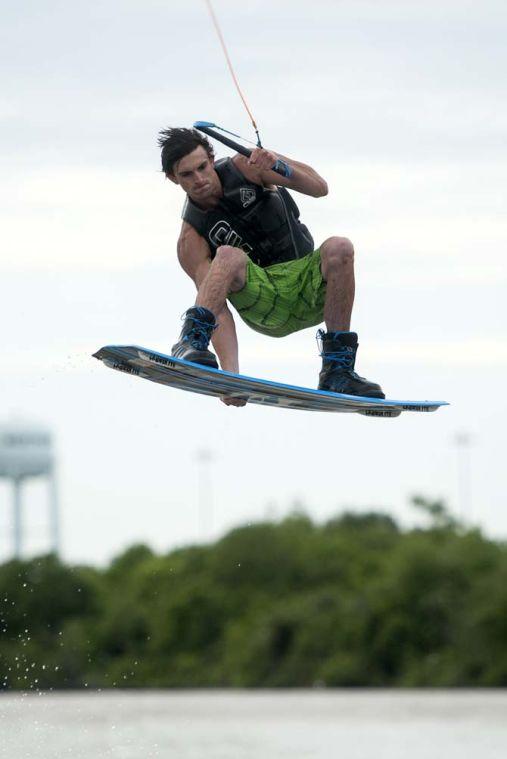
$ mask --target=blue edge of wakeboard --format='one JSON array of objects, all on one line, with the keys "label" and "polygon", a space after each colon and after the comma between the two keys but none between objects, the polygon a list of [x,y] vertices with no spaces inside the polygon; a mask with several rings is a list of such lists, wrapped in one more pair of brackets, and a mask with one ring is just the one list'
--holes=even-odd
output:
[{"label": "blue edge of wakeboard", "polygon": [[348,395],[290,385],[263,379],[254,378],[204,366],[138,346],[109,345],[100,349],[93,355],[108,367],[161,384],[192,392],[218,397],[232,397],[243,399],[250,403],[302,410],[354,413],[378,417],[397,417],[402,411],[431,412],[449,403],[443,401],[410,401],[388,400]]}]

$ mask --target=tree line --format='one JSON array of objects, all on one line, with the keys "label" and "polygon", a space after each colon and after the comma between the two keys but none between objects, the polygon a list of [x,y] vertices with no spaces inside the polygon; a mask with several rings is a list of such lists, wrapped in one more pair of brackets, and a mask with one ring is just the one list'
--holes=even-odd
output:
[{"label": "tree line", "polygon": [[507,686],[507,546],[453,520],[442,503],[415,498],[413,503],[428,515],[427,527],[405,530],[384,513],[344,513],[320,525],[303,513],[295,513],[279,522],[264,522],[234,529],[213,544],[189,546],[158,556],[146,545],[134,545],[113,560],[106,569],[65,565],[53,554],[26,561],[10,561],[0,566],[0,687],[19,689],[136,687],[170,687]]}]

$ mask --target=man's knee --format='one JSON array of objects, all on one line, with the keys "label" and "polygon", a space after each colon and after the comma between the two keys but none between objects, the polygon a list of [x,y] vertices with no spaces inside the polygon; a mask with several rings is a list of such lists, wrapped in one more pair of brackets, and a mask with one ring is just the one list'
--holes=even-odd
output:
[{"label": "man's knee", "polygon": [[217,249],[213,263],[224,271],[225,276],[230,280],[234,288],[240,288],[244,285],[247,261],[248,259],[247,255],[242,249],[226,245],[218,247]]},{"label": "man's knee", "polygon": [[232,271],[246,267],[247,256],[245,252],[239,248],[225,245],[217,248],[214,260],[217,265]]},{"label": "man's knee", "polygon": [[354,259],[354,248],[352,243],[349,239],[342,237],[331,237],[326,240],[320,248],[323,273],[330,270],[353,265]]}]

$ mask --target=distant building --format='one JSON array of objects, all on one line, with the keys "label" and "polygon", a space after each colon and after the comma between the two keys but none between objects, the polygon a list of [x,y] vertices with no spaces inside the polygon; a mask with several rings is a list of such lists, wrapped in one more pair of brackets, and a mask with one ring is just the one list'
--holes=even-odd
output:
[{"label": "distant building", "polygon": [[22,554],[23,520],[22,486],[25,481],[31,478],[43,477],[47,479],[48,487],[48,501],[51,551],[58,553],[60,549],[58,496],[56,482],[56,468],[52,436],[49,430],[41,426],[22,422],[0,423],[0,477],[8,480],[12,483],[13,499],[13,553],[16,558],[20,558]]}]

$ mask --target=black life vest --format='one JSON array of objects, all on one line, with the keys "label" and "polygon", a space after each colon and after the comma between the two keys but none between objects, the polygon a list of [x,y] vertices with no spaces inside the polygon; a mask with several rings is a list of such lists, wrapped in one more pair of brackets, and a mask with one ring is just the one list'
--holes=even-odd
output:
[{"label": "black life vest", "polygon": [[214,164],[223,189],[223,195],[216,207],[207,211],[200,208],[187,196],[181,217],[208,241],[213,259],[219,246],[228,245],[242,248],[256,264],[262,267],[303,257],[314,250],[314,242],[306,226],[299,221],[299,209],[286,188],[268,189],[249,181],[238,169],[231,158],[224,158]]}]

